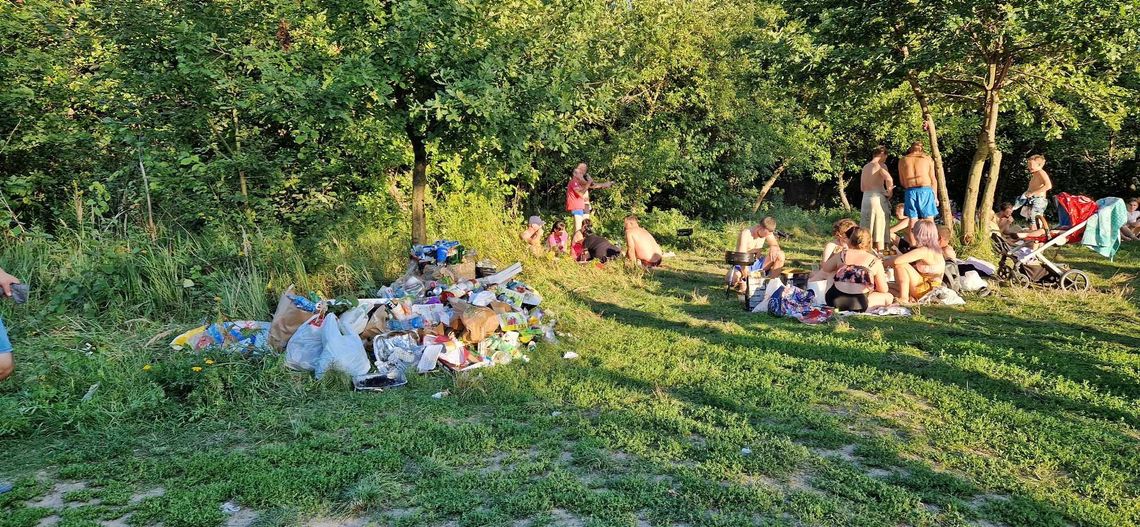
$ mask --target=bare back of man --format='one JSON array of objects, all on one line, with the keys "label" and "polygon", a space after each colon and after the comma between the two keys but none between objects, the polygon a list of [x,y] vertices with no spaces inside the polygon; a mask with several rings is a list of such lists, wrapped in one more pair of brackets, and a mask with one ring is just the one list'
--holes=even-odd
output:
[{"label": "bare back of man", "polygon": [[937,208],[935,196],[933,191],[934,173],[933,163],[930,157],[924,153],[922,143],[913,143],[905,155],[899,161],[899,170],[900,182],[906,189],[904,196],[904,213],[908,219],[907,240],[913,244],[914,238],[911,231],[916,223],[922,219],[933,219],[937,214]]},{"label": "bare back of man", "polygon": [[889,243],[889,236],[887,230],[888,212],[890,208],[889,200],[893,192],[893,180],[885,165],[887,151],[885,147],[880,146],[874,150],[871,160],[863,167],[860,180],[860,186],[863,194],[860,210],[860,226],[870,232],[873,240],[873,246],[881,252]]},{"label": "bare back of man", "polygon": [[627,225],[626,230],[627,257],[631,262],[638,263],[649,267],[660,265],[663,254],[659,245],[653,236],[650,232],[634,223],[633,225]]},{"label": "bare back of man", "polygon": [[933,171],[933,164],[930,158],[923,153],[917,153],[904,155],[899,161],[899,167],[900,181],[906,189],[921,187],[933,187],[932,175]]}]

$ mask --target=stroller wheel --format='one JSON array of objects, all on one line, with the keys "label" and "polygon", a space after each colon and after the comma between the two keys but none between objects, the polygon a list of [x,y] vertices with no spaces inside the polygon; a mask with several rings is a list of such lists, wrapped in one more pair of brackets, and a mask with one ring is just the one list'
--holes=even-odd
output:
[{"label": "stroller wheel", "polygon": [[1088,291],[1091,286],[1091,281],[1089,277],[1085,272],[1078,270],[1067,270],[1060,278],[1059,283],[1062,290],[1079,292]]},{"label": "stroller wheel", "polygon": [[1027,273],[1020,270],[1014,270],[1011,274],[1010,280],[1011,284],[1019,287],[1028,288],[1032,286],[1033,282],[1031,278]]}]

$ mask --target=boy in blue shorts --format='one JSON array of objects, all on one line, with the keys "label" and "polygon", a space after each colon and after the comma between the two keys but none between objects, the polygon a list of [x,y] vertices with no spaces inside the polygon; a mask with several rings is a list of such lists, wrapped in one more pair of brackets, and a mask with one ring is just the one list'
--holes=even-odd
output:
[{"label": "boy in blue shorts", "polygon": [[[5,326],[2,319],[0,319],[0,381],[7,379],[10,376],[14,369],[13,349]],[[0,268],[0,288],[6,297],[12,297],[12,286],[21,282],[20,281]]]}]

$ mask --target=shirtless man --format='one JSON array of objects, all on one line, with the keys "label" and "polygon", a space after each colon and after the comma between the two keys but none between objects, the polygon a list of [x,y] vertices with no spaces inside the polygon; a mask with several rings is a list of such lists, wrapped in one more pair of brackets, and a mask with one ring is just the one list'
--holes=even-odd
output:
[{"label": "shirtless man", "polygon": [[904,157],[899,159],[899,169],[900,181],[906,189],[904,195],[904,212],[908,219],[907,241],[912,245],[916,244],[912,228],[920,219],[933,219],[937,214],[937,209],[935,195],[933,190],[934,174],[933,162],[930,157],[925,154],[922,143],[916,141],[910,147]]},{"label": "shirtless man", "polygon": [[587,173],[588,167],[587,163],[581,162],[573,171],[567,187],[566,204],[566,210],[572,213],[574,221],[574,227],[575,233],[581,229],[582,221],[590,216],[589,189],[602,189],[611,187],[614,182],[596,183]]},{"label": "shirtless man", "polygon": [[657,267],[661,265],[662,257],[662,251],[652,234],[644,228],[640,227],[636,216],[630,215],[625,218],[624,224],[626,239],[626,257],[632,263],[639,263],[647,268]]},{"label": "shirtless man", "polygon": [[867,230],[871,233],[874,246],[881,254],[889,244],[889,236],[887,232],[888,210],[890,209],[889,200],[893,193],[894,182],[886,167],[887,149],[881,145],[874,149],[871,160],[863,167],[861,176],[860,185],[862,191],[861,216],[860,227]]},{"label": "shirtless man", "polygon": [[[759,253],[767,243],[768,251],[762,268],[760,272],[767,275],[780,270],[785,262],[785,255],[780,247],[775,233],[776,229],[776,219],[770,216],[764,218],[760,223],[741,231],[736,246],[736,252],[745,253]],[[734,266],[729,269],[726,279],[730,288],[742,284],[742,279],[747,270],[739,266]]]},{"label": "shirtless man", "polygon": [[1012,203],[1006,202],[1001,205],[999,212],[996,215],[996,229],[1002,236],[1015,236],[1019,230],[1015,223],[1014,212],[1014,207]]},{"label": "shirtless man", "polygon": [[1027,166],[1030,176],[1028,190],[1014,201],[1015,207],[1020,208],[1028,206],[1030,210],[1030,223],[1033,229],[1043,228],[1045,224],[1044,215],[1048,202],[1047,193],[1052,187],[1051,179],[1043,169],[1045,158],[1041,155],[1032,155],[1027,160]]}]

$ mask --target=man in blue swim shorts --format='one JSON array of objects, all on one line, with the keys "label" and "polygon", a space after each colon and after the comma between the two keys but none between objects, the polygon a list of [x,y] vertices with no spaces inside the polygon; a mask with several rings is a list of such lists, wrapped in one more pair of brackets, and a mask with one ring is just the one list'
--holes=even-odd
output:
[{"label": "man in blue swim shorts", "polygon": [[915,243],[911,228],[921,219],[933,219],[938,213],[935,195],[933,190],[934,176],[933,162],[929,156],[924,152],[922,143],[916,142],[911,145],[906,154],[899,161],[899,168],[900,182],[906,189],[904,195],[904,213],[909,222],[906,232],[907,239],[913,247]]},{"label": "man in blue swim shorts", "polygon": [[[2,319],[0,319],[0,381],[7,379],[14,370],[13,349],[5,326]],[[12,293],[12,285],[20,283],[15,277],[0,269],[0,289],[5,297],[11,297]]]}]

